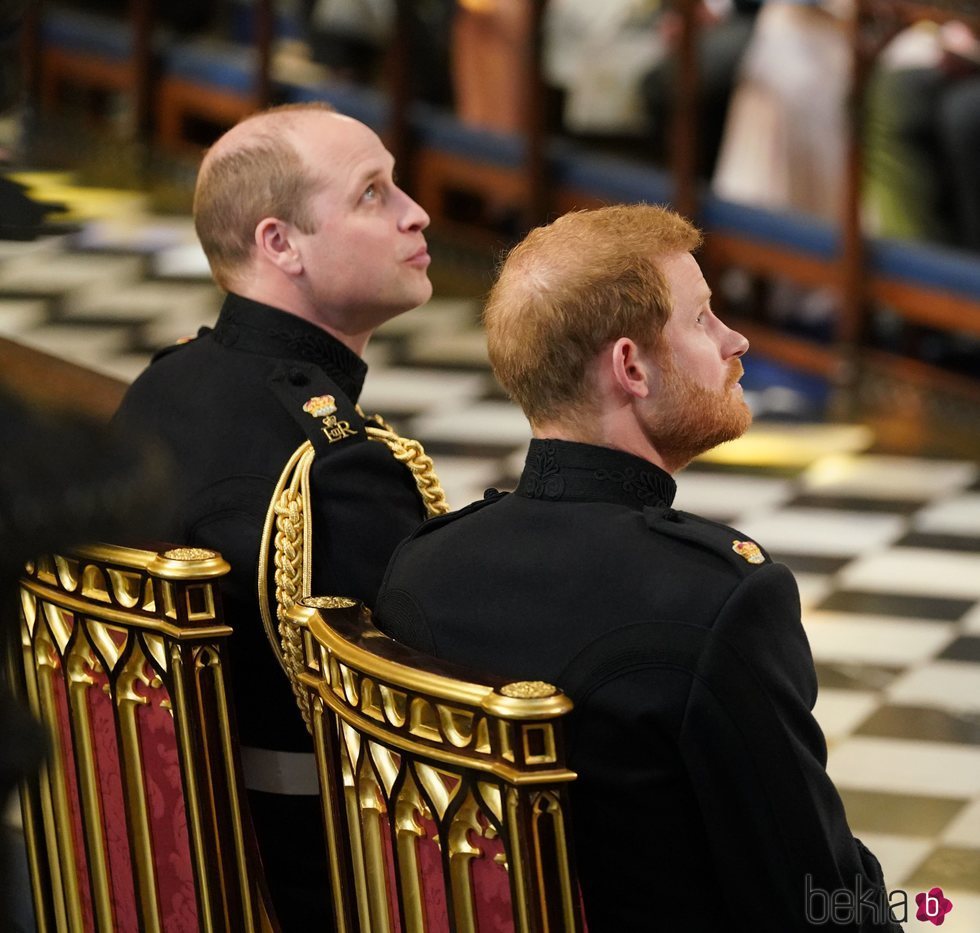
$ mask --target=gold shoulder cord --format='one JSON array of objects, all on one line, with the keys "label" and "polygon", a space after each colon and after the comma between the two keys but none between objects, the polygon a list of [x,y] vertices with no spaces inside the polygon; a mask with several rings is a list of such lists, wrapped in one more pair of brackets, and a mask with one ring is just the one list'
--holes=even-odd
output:
[{"label": "gold shoulder cord", "polygon": [[[308,697],[297,678],[304,669],[302,634],[288,619],[288,610],[299,601],[311,595],[312,525],[310,512],[306,505],[310,500],[309,474],[314,458],[314,447],[308,440],[298,448],[289,459],[274,490],[263,528],[258,567],[258,596],[261,619],[271,646],[289,678],[296,700],[308,729],[310,725]],[[383,427],[364,426],[369,440],[386,443],[396,459],[410,470],[429,517],[447,513],[449,507],[432,462],[418,441],[400,436],[376,414],[373,419]],[[273,558],[277,625],[274,625],[268,597],[268,556],[270,541],[274,548]]]},{"label": "gold shoulder cord", "polygon": [[385,443],[398,461],[406,465],[411,472],[426,509],[427,517],[432,517],[444,514],[449,511],[449,506],[434,467],[433,460],[425,453],[420,441],[398,435],[380,416],[376,415],[372,418],[383,427],[366,425],[365,429],[369,439]]}]

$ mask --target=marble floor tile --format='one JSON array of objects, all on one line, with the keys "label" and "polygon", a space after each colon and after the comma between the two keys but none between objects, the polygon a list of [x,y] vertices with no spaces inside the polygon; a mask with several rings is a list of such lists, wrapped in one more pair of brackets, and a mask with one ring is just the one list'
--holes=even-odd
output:
[{"label": "marble floor tile", "polygon": [[921,458],[868,455],[841,454],[824,458],[811,466],[803,476],[803,485],[807,492],[834,495],[858,495],[870,498],[905,498],[926,501],[944,493],[966,488],[974,481],[980,471],[975,463],[963,461],[937,461]]},{"label": "marble floor tile", "polygon": [[945,647],[939,656],[940,660],[953,660],[980,664],[980,636],[972,635],[963,635]]},{"label": "marble floor tile", "polygon": [[912,523],[915,529],[928,532],[938,532],[976,536],[980,531],[980,493],[973,492],[950,497],[926,506],[917,513]]},{"label": "marble floor tile", "polygon": [[110,251],[117,250],[150,254],[181,245],[197,243],[193,222],[190,218],[174,216],[168,217],[154,217],[151,221],[128,216],[93,220],[85,224],[82,230],[72,236],[71,241],[72,248],[84,251]]},{"label": "marble floor tile", "polygon": [[907,882],[910,887],[925,890],[937,885],[942,887],[947,896],[953,899],[949,891],[953,889],[959,889],[980,895],[980,848],[969,848],[949,846],[942,846],[931,852],[912,874]]},{"label": "marble floor tile", "polygon": [[113,291],[86,295],[78,298],[74,303],[67,316],[72,320],[84,320],[88,318],[149,319],[174,315],[184,320],[191,318],[210,324],[217,315],[222,299],[220,291],[212,285],[180,282],[152,281],[133,282]]},{"label": "marble floor tile", "polygon": [[448,299],[433,297],[427,304],[397,316],[386,322],[376,331],[376,337],[380,339],[399,337],[412,337],[423,333],[427,335],[456,333],[473,329],[478,318],[478,304],[468,299]]},{"label": "marble floor tile", "polygon": [[980,601],[976,605],[971,608],[962,616],[961,627],[961,631],[966,634],[980,635]]},{"label": "marble floor tile", "polygon": [[887,551],[865,555],[848,566],[840,575],[840,583],[850,589],[906,594],[917,594],[976,600],[980,598],[980,555],[909,548],[894,548]]},{"label": "marble floor tile", "polygon": [[831,689],[881,692],[897,677],[902,673],[902,668],[881,666],[854,662],[824,661],[817,659],[815,663],[820,689]]},{"label": "marble floor tile", "polygon": [[967,799],[980,794],[980,749],[950,744],[871,737],[852,737],[830,749],[827,771],[838,787]]},{"label": "marble floor tile", "polygon": [[915,705],[952,711],[980,713],[980,665],[964,664],[953,661],[933,661],[911,669],[890,684],[887,693],[890,702],[900,705]]},{"label": "marble floor tile", "polygon": [[22,333],[17,336],[17,342],[81,365],[90,367],[100,372],[112,357],[125,351],[126,337],[117,327],[76,327],[53,325],[45,325]]},{"label": "marble floor tile", "polygon": [[974,604],[973,599],[956,599],[939,596],[931,596],[843,589],[838,589],[831,592],[816,608],[823,610],[914,619],[925,621],[951,622],[961,620]]},{"label": "marble floor tile", "polygon": [[96,257],[77,254],[60,255],[55,262],[47,254],[33,254],[0,266],[0,292],[17,292],[20,297],[26,294],[48,295],[60,294],[63,303],[67,308],[80,292],[87,288],[105,294],[122,285],[138,281],[143,271],[143,262],[139,257],[100,255]]},{"label": "marble floor tile", "polygon": [[832,454],[843,452],[857,452],[867,449],[873,441],[873,434],[866,426],[835,424],[769,424],[759,421],[742,437],[735,441],[723,444],[698,458],[699,462],[747,467],[761,467],[794,470],[804,468]]},{"label": "marble floor tile", "polygon": [[[886,887],[891,892],[902,886],[904,882],[927,856],[933,846],[929,840],[890,833],[865,831],[859,834],[859,838],[877,857],[881,865]],[[914,911],[910,910],[909,916],[914,917]]]},{"label": "marble floor tile", "polygon": [[48,313],[48,302],[44,299],[30,299],[0,298],[0,336],[16,339],[19,333],[39,327],[46,321]]},{"label": "marble floor tile", "polygon": [[974,534],[955,532],[931,532],[915,530],[909,530],[894,543],[896,547],[926,548],[935,550],[958,551],[970,553],[980,553],[980,533]]},{"label": "marble floor tile", "polygon": [[804,623],[814,658],[823,661],[839,661],[895,666],[912,664],[934,656],[955,639],[955,626],[951,623],[940,624],[851,613],[808,610],[804,614]]},{"label": "marble floor tile", "polygon": [[418,438],[425,440],[442,440],[459,444],[476,443],[509,444],[517,445],[526,444],[530,437],[530,428],[526,419],[517,407],[506,403],[480,402],[463,411],[423,414],[414,420],[413,430]]},{"label": "marble floor tile", "polygon": [[489,368],[484,334],[478,331],[463,331],[456,333],[440,333],[416,335],[409,339],[406,362],[422,365],[431,365],[454,366],[484,370]]},{"label": "marble floor tile", "polygon": [[442,456],[435,463],[437,473],[450,506],[454,509],[459,509],[478,499],[482,499],[484,491],[493,484],[499,472],[494,463],[485,460],[460,457]]},{"label": "marble floor tile", "polygon": [[769,552],[772,560],[786,564],[795,575],[802,574],[811,574],[822,575],[829,578],[833,576],[849,563],[852,558],[827,555],[805,554],[791,552],[780,548]]},{"label": "marble floor tile", "polygon": [[174,308],[170,314],[160,316],[143,328],[144,345],[151,350],[169,346],[182,339],[196,336],[202,326],[213,326],[217,318],[220,304],[210,306],[204,302],[186,307],[180,306]]},{"label": "marble floor tile", "polygon": [[958,813],[941,832],[940,838],[947,846],[975,848],[980,846],[980,796],[972,801]]},{"label": "marble floor tile", "polygon": [[832,589],[832,579],[826,575],[794,572],[800,595],[801,607],[805,611],[820,604],[825,599]]},{"label": "marble floor tile", "polygon": [[197,242],[190,242],[159,251],[154,256],[152,267],[153,274],[161,278],[198,279],[210,282],[211,278],[210,268],[203,250]]},{"label": "marble floor tile", "polygon": [[792,482],[785,479],[756,476],[734,475],[729,473],[684,471],[676,476],[678,487],[674,507],[739,527],[737,517],[776,506],[788,497],[793,487]]},{"label": "marble floor tile", "polygon": [[746,514],[741,517],[739,528],[771,551],[786,550],[794,553],[842,556],[854,556],[889,544],[899,536],[904,526],[904,519],[900,516],[853,512],[843,512],[815,509],[784,508],[780,510],[751,515]]},{"label": "marble floor tile", "polygon": [[921,506],[921,500],[879,497],[873,498],[863,495],[821,494],[802,492],[793,497],[787,504],[788,507],[802,509],[819,509],[847,513],[882,514],[910,518]]},{"label": "marble floor tile", "polygon": [[934,707],[914,706],[907,704],[888,704],[877,708],[856,730],[855,735],[873,736],[943,742],[980,747],[980,716],[971,711],[951,711]]},{"label": "marble floor tile", "polygon": [[48,256],[61,256],[69,242],[69,238],[62,235],[38,237],[38,239],[26,241],[0,240],[0,267],[9,262],[24,256],[30,256],[38,254],[44,254]]},{"label": "marble floor tile", "polygon": [[934,839],[953,825],[968,808],[970,804],[957,799],[841,788],[840,795],[845,807],[848,823],[854,833],[862,839],[870,832]]},{"label": "marble floor tile", "polygon": [[480,394],[484,380],[482,374],[399,367],[389,367],[382,369],[372,368],[365,383],[360,402],[366,412],[380,411],[384,416],[385,411],[451,410],[465,407]]},{"label": "marble floor tile", "polygon": [[849,736],[860,723],[875,709],[879,702],[878,693],[855,690],[845,690],[820,687],[818,694],[814,715],[830,745]]}]

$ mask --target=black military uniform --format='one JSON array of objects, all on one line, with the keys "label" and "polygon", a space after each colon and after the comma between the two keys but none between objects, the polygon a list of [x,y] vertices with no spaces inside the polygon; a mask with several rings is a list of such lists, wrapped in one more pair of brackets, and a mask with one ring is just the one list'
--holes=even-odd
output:
[{"label": "black military uniform", "polygon": [[676,489],[672,477],[648,462],[620,451],[574,443],[534,440],[517,491],[510,495],[488,493],[487,500],[423,525],[394,555],[377,603],[377,622],[389,635],[418,649],[515,679],[540,679],[557,684],[576,702],[568,730],[569,764],[580,776],[571,789],[576,852],[590,932],[653,930],[788,932],[807,929],[805,890],[867,889],[883,882],[877,861],[847,827],[841,802],[825,771],[826,743],[811,713],[817,689],[814,667],[801,622],[798,590],[791,573],[737,531],[670,507]]},{"label": "black military uniform", "polygon": [[[287,929],[322,928],[324,906],[312,902],[327,896],[325,868],[311,860],[324,854],[311,744],[289,686],[263,631],[257,604],[257,570],[262,528],[275,485],[292,453],[309,438],[317,453],[310,475],[313,504],[313,593],[352,596],[372,606],[387,562],[396,545],[424,519],[425,511],[410,472],[393,458],[385,444],[367,441],[364,418],[354,409],[368,368],[363,360],[324,331],[299,317],[235,295],[228,295],[214,330],[202,329],[198,339],[162,352],[128,391],[116,419],[162,439],[174,453],[179,493],[162,511],[161,525],[152,532],[167,541],[219,550],[233,568],[221,584],[226,616],[235,633],[230,646],[231,671],[251,805],[274,901]],[[308,402],[329,396],[334,409],[332,438],[323,427],[322,405]],[[294,765],[301,771],[298,782],[289,772]]]}]

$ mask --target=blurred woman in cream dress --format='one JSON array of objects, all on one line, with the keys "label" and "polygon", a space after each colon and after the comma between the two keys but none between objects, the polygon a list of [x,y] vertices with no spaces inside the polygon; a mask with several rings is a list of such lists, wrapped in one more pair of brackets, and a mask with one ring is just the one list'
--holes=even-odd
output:
[{"label": "blurred woman in cream dress", "polygon": [[725,199],[768,208],[794,210],[836,221],[840,215],[845,162],[846,130],[845,105],[851,82],[851,55],[846,23],[851,11],[851,0],[825,0],[821,2],[797,2],[770,0],[759,13],[729,111],[713,184],[714,192]]}]

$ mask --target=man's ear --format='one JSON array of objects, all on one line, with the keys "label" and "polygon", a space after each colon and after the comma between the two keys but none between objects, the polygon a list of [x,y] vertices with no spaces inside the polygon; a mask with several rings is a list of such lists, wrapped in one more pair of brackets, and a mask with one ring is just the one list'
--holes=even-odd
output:
[{"label": "man's ear", "polygon": [[255,230],[255,244],[258,255],[288,274],[296,274],[302,271],[302,261],[298,250],[292,240],[292,227],[289,223],[269,216],[258,223]]},{"label": "man's ear", "polygon": [[623,337],[615,341],[607,352],[608,356],[609,370],[616,385],[631,398],[646,398],[654,392],[658,376],[654,370],[655,365],[649,355],[643,352],[632,339]]}]

